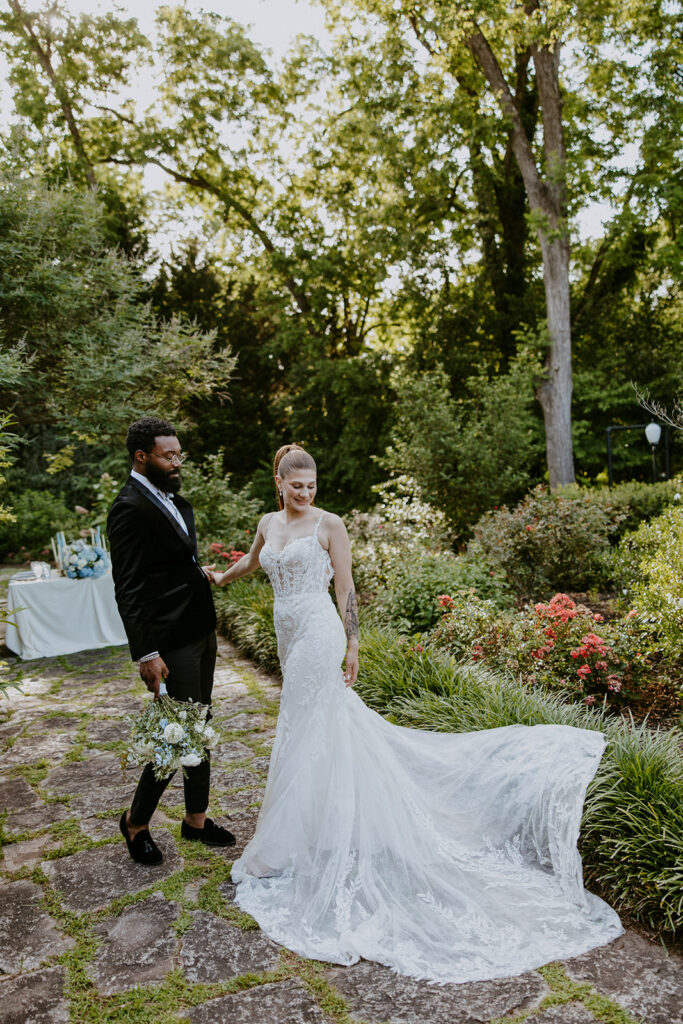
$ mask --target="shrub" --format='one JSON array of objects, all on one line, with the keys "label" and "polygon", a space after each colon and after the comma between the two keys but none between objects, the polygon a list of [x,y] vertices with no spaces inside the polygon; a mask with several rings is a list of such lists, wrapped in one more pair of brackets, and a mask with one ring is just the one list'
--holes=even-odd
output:
[{"label": "shrub", "polygon": [[446,595],[442,596],[443,619],[430,638],[430,643],[438,649],[476,661],[483,660],[494,669],[511,671],[526,684],[548,690],[560,690],[571,700],[582,700],[589,706],[604,700],[616,705],[634,697],[645,672],[645,656],[637,649],[642,646],[639,626],[633,613],[622,620],[605,622],[602,616],[562,594],[556,594],[548,604],[539,603],[519,614],[500,615],[489,605],[482,603],[468,607]]},{"label": "shrub", "polygon": [[19,493],[8,495],[6,499],[12,510],[14,522],[0,522],[0,557],[11,557],[20,552],[25,560],[33,554],[40,554],[48,549],[52,535],[58,530],[62,530],[68,535],[76,536],[82,524],[74,510],[67,506],[62,496],[46,490],[27,490]]},{"label": "shrub", "polygon": [[649,635],[648,646],[653,650],[658,650],[669,660],[680,661],[683,656],[683,508],[677,505],[670,507],[661,515],[647,523],[643,523],[635,532],[626,535],[620,543],[617,555],[618,576],[623,598],[639,612],[639,619]]},{"label": "shrub", "polygon": [[388,574],[385,586],[376,596],[369,608],[369,614],[373,621],[385,625],[391,625],[402,633],[423,632],[429,630],[439,622],[442,612],[439,597],[445,593],[460,595],[463,599],[481,597],[499,605],[505,603],[507,588],[501,572],[497,576],[483,561],[450,552],[432,553],[417,552],[408,556]]},{"label": "shrub", "polygon": [[615,485],[611,488],[596,488],[592,492],[597,500],[605,503],[610,515],[619,517],[613,537],[621,537],[626,533],[637,528],[640,524],[662,513],[669,505],[681,502],[683,498],[683,480],[679,478],[655,483],[647,483],[639,481],[631,481]]},{"label": "shrub", "polygon": [[614,510],[605,499],[598,500],[593,492],[550,492],[542,485],[532,491],[512,510],[506,507],[486,513],[475,526],[474,537],[468,549],[473,556],[480,552],[487,561],[504,573],[514,590],[522,597],[543,597],[561,589],[581,591],[609,584],[611,572],[610,541],[625,513]]},{"label": "shrub", "polygon": [[372,512],[352,511],[345,520],[352,547],[354,579],[359,591],[372,593],[387,585],[390,577],[406,560],[419,552],[435,552],[448,548],[448,537],[445,515],[424,501],[419,486],[410,477],[400,476],[373,488],[379,499]]}]

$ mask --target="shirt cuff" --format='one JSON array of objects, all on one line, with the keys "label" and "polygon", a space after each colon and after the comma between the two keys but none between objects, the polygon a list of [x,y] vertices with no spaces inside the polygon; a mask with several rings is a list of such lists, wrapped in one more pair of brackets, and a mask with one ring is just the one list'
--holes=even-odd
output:
[{"label": "shirt cuff", "polygon": [[139,664],[149,661],[160,656],[158,651],[154,651],[154,652],[146,654],[145,656],[141,657],[138,661]]}]

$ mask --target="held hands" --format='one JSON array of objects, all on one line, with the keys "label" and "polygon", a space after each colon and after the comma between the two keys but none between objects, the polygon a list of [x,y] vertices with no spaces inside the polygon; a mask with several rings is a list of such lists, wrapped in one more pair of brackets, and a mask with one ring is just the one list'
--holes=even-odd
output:
[{"label": "held hands", "polygon": [[162,681],[169,673],[168,667],[160,656],[139,664],[140,675],[148,690],[154,694],[155,699],[159,698],[160,685]]},{"label": "held hands", "polygon": [[220,587],[223,574],[215,571],[215,564],[211,565],[205,565],[201,567],[205,575],[210,582]]}]

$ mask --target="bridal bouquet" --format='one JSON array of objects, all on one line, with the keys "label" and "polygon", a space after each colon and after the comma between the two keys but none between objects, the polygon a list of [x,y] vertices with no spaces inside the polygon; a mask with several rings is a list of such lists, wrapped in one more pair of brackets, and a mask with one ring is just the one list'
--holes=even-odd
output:
[{"label": "bridal bouquet", "polygon": [[150,701],[139,718],[133,722],[127,753],[122,757],[122,766],[152,764],[157,780],[165,779],[179,768],[183,769],[200,764],[206,758],[208,750],[215,746],[219,738],[218,732],[206,722],[208,706],[193,702],[176,701],[166,694],[162,694],[158,700]]}]

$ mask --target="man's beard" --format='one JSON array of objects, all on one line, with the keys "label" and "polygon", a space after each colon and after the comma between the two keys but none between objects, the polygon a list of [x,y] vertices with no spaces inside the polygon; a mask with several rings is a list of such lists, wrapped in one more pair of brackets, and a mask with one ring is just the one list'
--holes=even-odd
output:
[{"label": "man's beard", "polygon": [[160,470],[149,462],[146,467],[146,475],[148,480],[155,486],[165,492],[178,493],[182,487],[182,482],[179,470],[173,470],[175,475],[171,476],[168,471]]}]

